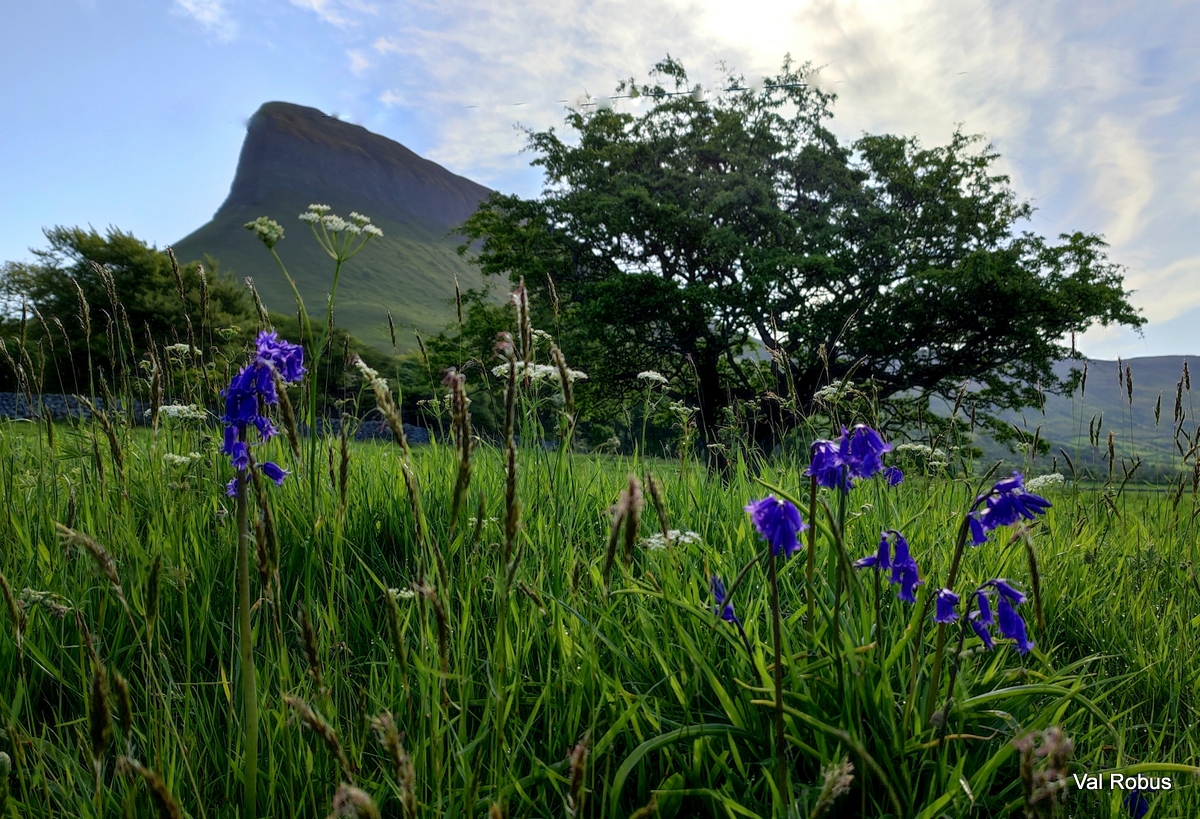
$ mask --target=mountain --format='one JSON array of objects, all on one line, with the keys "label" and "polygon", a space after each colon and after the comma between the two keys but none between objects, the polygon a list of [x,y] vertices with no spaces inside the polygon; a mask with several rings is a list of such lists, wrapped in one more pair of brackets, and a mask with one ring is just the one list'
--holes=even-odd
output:
[{"label": "mountain", "polygon": [[[1179,388],[1183,427],[1178,440],[1185,450],[1190,447],[1184,435],[1195,441],[1200,420],[1200,394],[1194,397],[1184,380],[1184,364],[1198,380],[1192,386],[1200,393],[1200,356],[1156,356],[1117,361],[1097,360],[1059,362],[1055,369],[1060,377],[1067,375],[1070,369],[1087,367],[1086,383],[1071,396],[1047,395],[1044,414],[1033,408],[1004,417],[1031,435],[1040,426],[1040,437],[1050,443],[1061,471],[1068,471],[1058,448],[1064,449],[1082,472],[1085,468],[1100,476],[1107,475],[1107,438],[1112,432],[1116,458],[1115,477],[1122,478],[1121,460],[1131,466],[1135,459],[1143,461],[1136,478],[1147,479],[1177,472],[1181,454],[1176,442],[1176,395]],[[1005,454],[999,448],[982,443],[989,458]],[[1094,448],[1089,441],[1089,431],[1095,429],[1100,443]]]},{"label": "mountain", "polygon": [[481,286],[481,274],[454,251],[461,239],[447,234],[469,217],[491,190],[419,156],[399,143],[311,108],[283,102],[268,102],[250,119],[230,193],[211,220],[173,246],[180,259],[201,259],[207,253],[220,261],[222,269],[240,278],[250,276],[268,308],[294,315],[296,303],[286,282],[261,242],[242,225],[262,215],[282,223],[286,237],[275,247],[302,294],[310,314],[324,316],[334,263],[319,247],[307,224],[297,219],[310,203],[328,204],[343,218],[353,211],[367,215],[385,233],[342,267],[335,306],[336,323],[381,350],[392,350],[386,315],[389,310],[397,327],[397,341],[401,351],[415,346],[412,328],[429,335],[443,328],[454,315],[455,277],[463,289]]}]

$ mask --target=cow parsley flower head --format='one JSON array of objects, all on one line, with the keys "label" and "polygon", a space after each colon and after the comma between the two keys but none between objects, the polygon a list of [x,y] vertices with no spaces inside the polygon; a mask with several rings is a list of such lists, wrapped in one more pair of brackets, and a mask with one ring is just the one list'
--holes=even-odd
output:
[{"label": "cow parsley flower head", "polygon": [[770,544],[772,555],[789,557],[800,550],[799,534],[808,528],[803,522],[799,510],[790,501],[777,499],[772,494],[743,507],[751,516],[753,522],[760,535]]},{"label": "cow parsley flower head", "polygon": [[280,223],[263,216],[243,225],[253,233],[271,250],[284,236],[284,230]]},{"label": "cow parsley flower head", "polygon": [[637,378],[644,381],[662,384],[668,383],[668,379],[663,375],[656,371],[649,370],[638,373]]}]

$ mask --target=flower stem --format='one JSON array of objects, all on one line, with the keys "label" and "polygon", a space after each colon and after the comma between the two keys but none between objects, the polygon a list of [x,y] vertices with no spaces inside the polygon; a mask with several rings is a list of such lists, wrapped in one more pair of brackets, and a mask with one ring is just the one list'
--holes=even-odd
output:
[{"label": "flower stem", "polygon": [[808,544],[806,560],[807,623],[811,641],[815,634],[815,600],[814,585],[816,528],[817,478],[814,474],[810,479],[809,516],[810,526],[808,532]]},{"label": "flower stem", "polygon": [[783,696],[782,642],[778,579],[778,554],[770,554],[768,558],[771,593],[773,639],[774,649],[775,738],[775,749],[777,784],[780,798],[786,805],[789,800],[785,796],[787,785],[787,769],[785,757],[784,713]]},{"label": "flower stem", "polygon": [[244,717],[244,802],[243,819],[256,819],[258,710],[255,669],[253,655],[250,614],[248,508],[245,473],[239,469],[236,486],[236,495],[238,538],[237,565],[238,599],[238,622]]},{"label": "flower stem", "polygon": [[[938,624],[935,654],[930,687],[928,693],[925,711],[925,724],[931,718],[939,696],[946,636],[946,623]],[[962,558],[969,530],[969,517],[964,517],[959,532],[951,565],[944,588],[952,590]],[[922,613],[922,622],[928,612],[929,604],[935,595],[927,595]]]}]

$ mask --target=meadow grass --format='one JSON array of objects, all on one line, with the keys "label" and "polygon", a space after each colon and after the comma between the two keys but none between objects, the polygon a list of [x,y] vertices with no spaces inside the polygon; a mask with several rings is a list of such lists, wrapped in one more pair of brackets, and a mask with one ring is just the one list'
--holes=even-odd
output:
[{"label": "meadow grass", "polygon": [[[459,522],[450,519],[460,453],[443,443],[413,449],[411,465],[426,543],[421,545],[398,445],[323,440],[315,506],[306,474],[270,491],[279,569],[253,579],[254,656],[259,678],[259,811],[268,816],[541,816],[970,816],[1022,815],[1027,802],[1014,738],[1058,725],[1075,744],[1070,771],[1168,772],[1176,785],[1152,800],[1152,816],[1200,816],[1200,793],[1188,768],[1197,759],[1196,695],[1200,677],[1200,600],[1191,498],[1064,487],[1048,493],[1055,506],[1022,538],[1005,528],[963,558],[959,590],[1002,576],[1030,585],[1029,541],[1038,562],[1042,619],[1023,606],[1036,648],[1022,658],[1006,640],[989,653],[971,636],[953,666],[954,694],[947,718],[927,721],[924,703],[946,698],[945,685],[930,693],[934,628],[919,622],[925,595],[944,580],[960,523],[978,488],[978,478],[910,478],[896,488],[877,480],[856,486],[846,500],[844,550],[850,560],[873,552],[882,529],[903,530],[927,580],[917,606],[904,604],[866,572],[847,577],[835,621],[836,513],[810,516],[804,464],[736,456],[728,473],[716,476],[694,461],[587,456],[529,446],[515,454],[520,521],[509,566],[504,565],[506,455],[501,448],[478,446]],[[223,486],[232,473],[209,426],[172,422],[156,433],[118,429],[122,459],[93,424],[58,425],[51,444],[44,425],[0,424],[0,484],[4,489],[0,567],[14,598],[0,642],[0,748],[12,757],[10,811],[12,816],[240,816],[242,755],[235,574],[236,520]],[[752,563],[764,548],[742,506],[770,485],[794,495],[816,529],[812,621],[804,556],[779,564],[787,782],[781,795],[774,777],[774,702],[770,591],[765,562]],[[659,479],[668,526],[700,534],[659,550],[646,543],[662,526],[647,493],[630,562],[619,545],[608,576],[612,514],[632,475]],[[1065,816],[1122,816],[1121,791],[1069,792],[1058,810]],[[724,577],[748,638],[714,615],[708,578]],[[844,759],[854,770],[848,792],[831,802],[832,790]],[[263,453],[302,470],[277,437]]]}]

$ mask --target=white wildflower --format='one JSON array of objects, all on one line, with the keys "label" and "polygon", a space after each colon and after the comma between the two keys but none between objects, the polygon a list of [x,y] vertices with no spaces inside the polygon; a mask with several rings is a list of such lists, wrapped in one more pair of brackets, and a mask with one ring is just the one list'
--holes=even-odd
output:
[{"label": "white wildflower", "polygon": [[[205,420],[208,416],[207,411],[197,405],[191,404],[187,405],[175,404],[162,405],[159,409],[159,414],[164,417],[176,420]],[[144,417],[151,417],[152,411],[148,408],[144,413]]]},{"label": "white wildflower", "polygon": [[371,218],[357,212],[351,212],[349,215],[349,219],[354,222],[357,226],[361,227],[371,222]]},{"label": "white wildflower", "polygon": [[193,462],[202,458],[201,454],[194,452],[187,455],[180,455],[172,453],[164,453],[163,460],[168,466],[175,467],[182,467],[190,465]]},{"label": "white wildflower", "polygon": [[391,595],[399,599],[406,600],[413,600],[416,596],[416,592],[409,588],[400,589],[392,588],[388,590]]},{"label": "white wildflower", "polygon": [[1055,472],[1035,477],[1029,480],[1025,484],[1025,490],[1035,493],[1062,486],[1065,482],[1065,476],[1061,473]]},{"label": "white wildflower", "polygon": [[324,228],[331,232],[335,232],[344,231],[351,227],[351,224],[341,217],[333,214],[329,214],[321,217],[321,223]]},{"label": "white wildflower", "polygon": [[164,351],[170,354],[178,355],[182,357],[187,355],[198,356],[201,354],[201,350],[186,343],[177,343],[165,347]]},{"label": "white wildflower", "polygon": [[662,374],[656,371],[649,370],[641,372],[637,375],[637,378],[642,380],[664,384],[668,383],[668,379]]},{"label": "white wildflower", "polygon": [[252,232],[269,248],[273,248],[275,244],[284,237],[284,230],[280,223],[263,216],[243,225]]},{"label": "white wildflower", "polygon": [[702,539],[698,532],[687,530],[669,529],[665,537],[661,532],[650,535],[645,541],[645,546],[651,550],[662,550],[673,544],[686,545],[700,543]]},{"label": "white wildflower", "polygon": [[310,211],[300,214],[298,218],[302,221],[310,223],[318,223],[321,219],[321,215],[313,211]]},{"label": "white wildflower", "polygon": [[365,224],[360,227],[362,233],[374,237],[383,237],[383,231],[375,225],[369,224]]},{"label": "white wildflower", "polygon": [[[532,364],[526,369],[525,362],[519,360],[516,364],[517,379],[522,379],[527,376],[532,381],[551,380],[558,381],[561,377],[557,366],[538,364]],[[499,378],[507,377],[509,370],[509,366],[507,362],[494,367],[491,373]],[[579,380],[587,380],[587,373],[567,368],[568,379],[573,382]]]},{"label": "white wildflower", "polygon": [[326,214],[331,210],[330,206],[322,204],[309,204],[308,210],[317,214],[318,217]]}]

